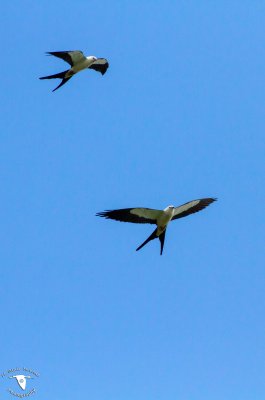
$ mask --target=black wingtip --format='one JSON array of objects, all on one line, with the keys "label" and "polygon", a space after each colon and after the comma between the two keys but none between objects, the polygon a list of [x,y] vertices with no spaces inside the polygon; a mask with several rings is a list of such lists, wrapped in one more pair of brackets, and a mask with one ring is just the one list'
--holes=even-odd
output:
[{"label": "black wingtip", "polygon": [[109,63],[107,63],[104,70],[101,71],[102,76],[106,73],[109,67]]},{"label": "black wingtip", "polygon": [[208,198],[204,199],[201,200],[204,200],[206,203],[206,207],[212,203],[218,200],[218,198]]},{"label": "black wingtip", "polygon": [[98,217],[103,217],[108,218],[107,213],[111,210],[104,210],[106,211],[98,212],[94,215]]},{"label": "black wingtip", "polygon": [[210,205],[213,201],[214,202],[218,200],[218,198],[214,197],[210,197],[212,198],[207,198],[203,199],[201,199],[209,202]]}]

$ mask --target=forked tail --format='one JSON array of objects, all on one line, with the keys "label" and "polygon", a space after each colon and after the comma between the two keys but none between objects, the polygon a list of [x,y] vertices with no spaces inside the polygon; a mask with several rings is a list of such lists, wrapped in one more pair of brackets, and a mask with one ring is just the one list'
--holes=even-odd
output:
[{"label": "forked tail", "polygon": [[58,78],[60,79],[64,79],[65,75],[68,71],[68,70],[61,72],[56,74],[43,77],[38,78],[42,80],[45,79],[54,79]]},{"label": "forked tail", "polygon": [[163,251],[164,243],[165,239],[166,229],[160,234],[159,238],[161,245],[160,255],[162,255]]},{"label": "forked tail", "polygon": [[135,250],[137,251],[141,249],[143,247],[150,241],[158,237],[157,236],[156,234],[157,230],[156,228],[155,230],[141,245]]},{"label": "forked tail", "polygon": [[58,86],[54,89],[53,88],[53,92],[55,91],[65,84],[73,75],[70,76],[66,78],[65,77],[66,73],[70,70],[67,70],[60,73],[48,76],[38,78],[42,80],[45,79],[55,79],[57,78],[62,79],[62,80]]},{"label": "forked tail", "polygon": [[160,255],[162,255],[163,251],[166,230],[159,235],[161,236],[156,236],[157,230],[156,228],[155,230],[139,247],[135,250],[137,251],[141,249],[143,247],[150,241],[156,238],[159,238],[161,245]]}]

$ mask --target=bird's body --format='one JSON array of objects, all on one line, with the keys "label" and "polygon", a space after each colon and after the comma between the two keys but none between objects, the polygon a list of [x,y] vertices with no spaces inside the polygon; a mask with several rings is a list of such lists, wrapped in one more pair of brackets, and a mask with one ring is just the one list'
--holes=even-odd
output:
[{"label": "bird's body", "polygon": [[161,249],[160,253],[162,256],[166,230],[170,221],[195,213],[203,209],[216,200],[215,198],[205,198],[203,199],[194,200],[177,207],[170,205],[163,210],[159,210],[147,208],[130,208],[115,210],[109,210],[95,214],[98,216],[125,222],[157,224],[155,231],[136,249],[138,251],[150,241],[156,238],[159,238],[161,245]]},{"label": "bird's body", "polygon": [[75,63],[69,71],[72,75],[77,73],[83,70],[88,68],[94,63],[97,58],[93,56],[88,56],[90,57],[85,57],[80,59],[80,60]]},{"label": "bird's body", "polygon": [[56,57],[60,58],[70,64],[71,68],[67,70],[57,74],[42,77],[39,79],[62,79],[61,83],[52,91],[54,91],[63,85],[74,75],[79,72],[88,68],[93,69],[99,72],[104,75],[107,70],[109,65],[108,61],[104,58],[99,58],[92,56],[85,57],[82,51],[75,50],[73,51],[51,52],[47,52],[48,55],[52,55]]},{"label": "bird's body", "polygon": [[167,206],[162,212],[161,210],[161,214],[157,219],[157,223],[156,221],[157,226],[157,230],[156,235],[158,236],[165,231],[166,228],[168,224],[171,220],[173,216],[174,212],[174,206]]}]

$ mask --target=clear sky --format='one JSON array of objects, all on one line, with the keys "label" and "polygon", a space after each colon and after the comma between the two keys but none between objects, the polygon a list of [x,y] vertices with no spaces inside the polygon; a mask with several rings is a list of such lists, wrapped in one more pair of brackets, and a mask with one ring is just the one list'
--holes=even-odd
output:
[{"label": "clear sky", "polygon": [[[0,274],[1,324],[1,370],[24,366],[40,372],[35,399],[152,400],[242,400],[265,399],[265,304],[264,203],[265,195],[264,142],[265,1],[191,1],[27,1],[15,0],[4,3],[1,8],[1,130],[0,163],[1,185],[1,270]],[[163,257],[159,256],[159,240],[152,241],[138,253],[134,251],[153,231],[153,226],[120,223],[95,217],[95,213],[107,209],[134,207],[164,208],[170,204],[178,205],[201,197],[217,197],[218,201],[199,213],[174,222],[168,227]],[[45,56],[45,51],[74,50],[109,59],[110,67],[105,76],[90,70],[80,73],[55,93],[50,92],[60,81],[39,81],[38,77],[63,71],[68,67],[62,60]],[[0,399],[13,398],[6,390],[7,382],[2,378],[0,382]]]}]

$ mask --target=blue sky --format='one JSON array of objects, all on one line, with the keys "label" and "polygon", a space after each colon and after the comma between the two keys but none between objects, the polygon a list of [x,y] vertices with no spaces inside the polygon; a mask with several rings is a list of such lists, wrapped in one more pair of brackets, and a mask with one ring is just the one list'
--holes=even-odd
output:
[{"label": "blue sky", "polygon": [[[1,196],[1,270],[0,274],[1,316],[1,370],[24,366],[40,372],[36,399],[159,400],[244,400],[265,398],[264,246],[264,137],[265,3],[257,1],[74,1],[14,1],[3,4],[0,31],[2,39],[1,142],[0,150]],[[202,212],[171,224],[168,228],[163,257],[159,256],[159,241],[154,241],[137,253],[135,249],[152,231],[152,225],[125,224],[96,218],[94,213],[107,209],[133,207],[165,208],[169,204],[177,205],[201,197],[217,197],[218,201]],[[93,71],[83,71],[55,93],[50,92],[60,81],[39,81],[38,77],[63,71],[68,67],[62,60],[44,56],[45,51],[80,49],[86,54],[109,58],[110,68],[104,77]],[[3,378],[0,382],[1,399],[13,398],[6,390],[7,382]]]}]

